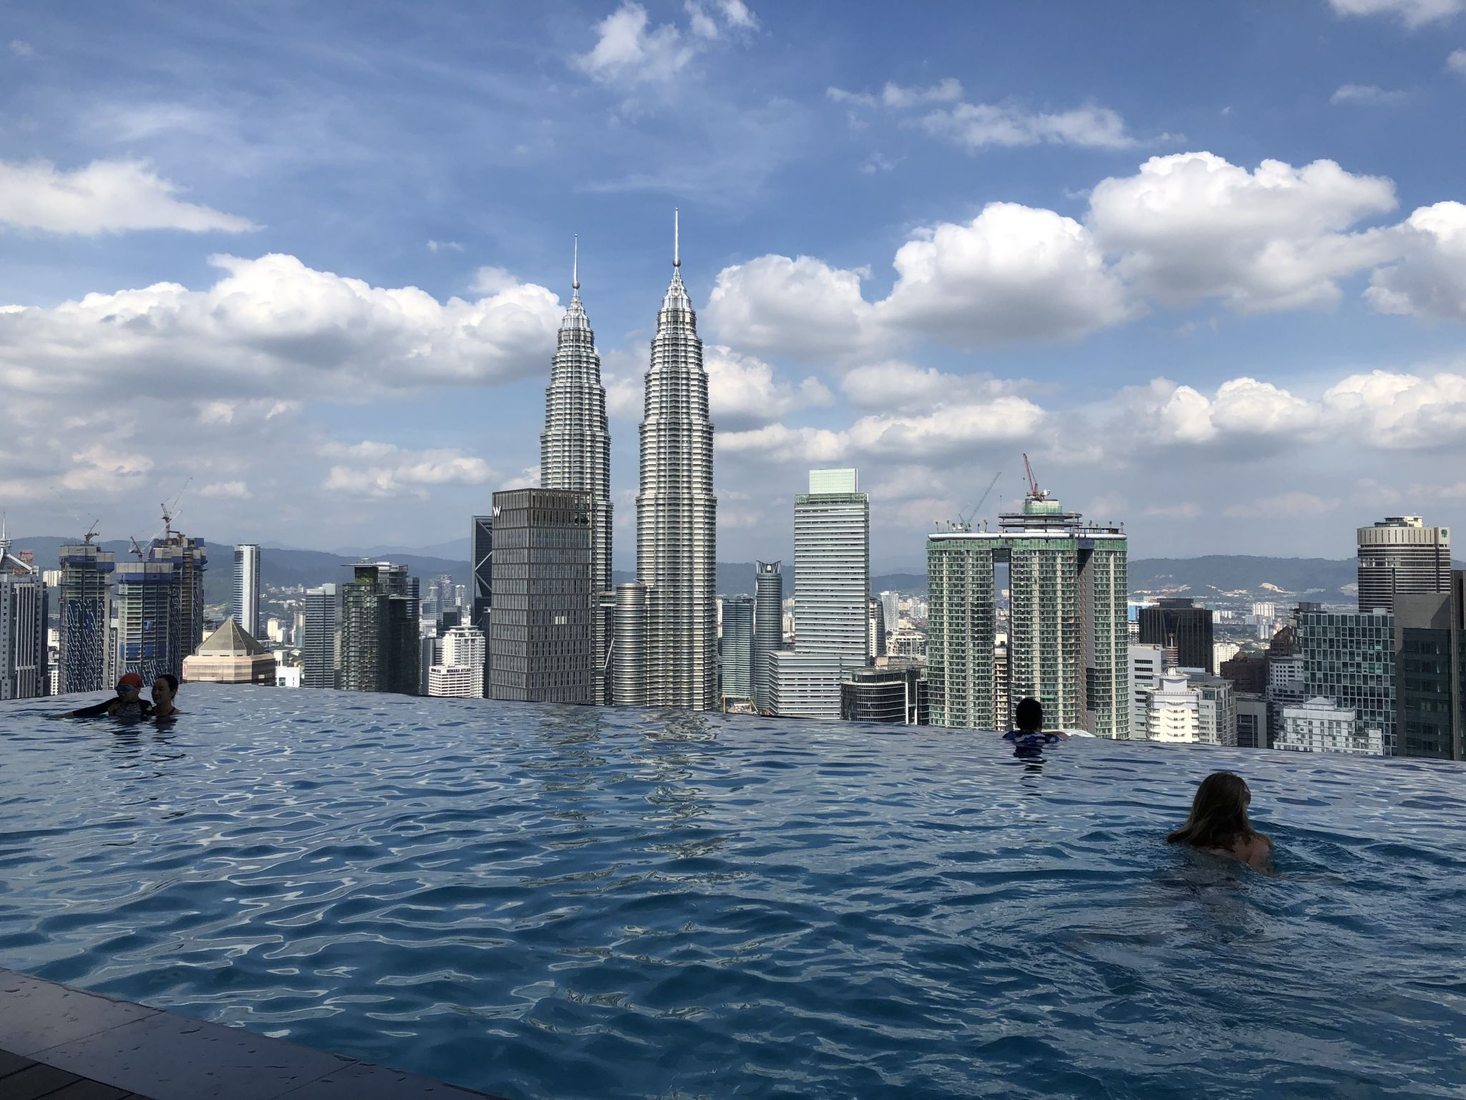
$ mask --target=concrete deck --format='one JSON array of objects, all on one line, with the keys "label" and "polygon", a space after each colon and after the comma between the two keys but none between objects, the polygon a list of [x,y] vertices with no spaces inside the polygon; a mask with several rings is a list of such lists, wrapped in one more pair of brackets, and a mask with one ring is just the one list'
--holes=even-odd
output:
[{"label": "concrete deck", "polygon": [[0,969],[0,1096],[7,1100],[236,1100],[483,1100],[503,1100],[415,1075],[228,1027],[196,1021],[166,1012]]}]

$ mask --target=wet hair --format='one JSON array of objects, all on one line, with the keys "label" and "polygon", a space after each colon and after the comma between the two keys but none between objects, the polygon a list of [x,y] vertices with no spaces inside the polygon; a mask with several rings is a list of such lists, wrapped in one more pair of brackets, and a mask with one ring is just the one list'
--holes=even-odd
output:
[{"label": "wet hair", "polygon": [[1257,835],[1246,814],[1250,800],[1250,791],[1245,781],[1233,772],[1219,771],[1207,776],[1198,786],[1187,822],[1167,836],[1168,843],[1182,843],[1201,848],[1230,850],[1241,840],[1248,840]]},{"label": "wet hair", "polygon": [[177,677],[172,674],[166,673],[162,673],[155,677],[155,680],[162,680],[167,683],[171,694],[177,694],[179,683]]},{"label": "wet hair", "polygon": [[1015,718],[1018,729],[1026,731],[1038,731],[1042,729],[1043,723],[1043,708],[1041,703],[1036,699],[1029,697],[1019,701],[1015,711]]}]

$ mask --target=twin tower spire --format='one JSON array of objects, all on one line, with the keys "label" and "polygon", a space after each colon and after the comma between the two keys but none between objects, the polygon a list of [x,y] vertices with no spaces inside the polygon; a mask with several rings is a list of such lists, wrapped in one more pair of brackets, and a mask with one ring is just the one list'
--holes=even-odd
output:
[{"label": "twin tower spire", "polygon": [[680,220],[674,210],[673,275],[661,306],[644,385],[644,411],[640,432],[640,486],[637,498],[637,581],[612,587],[612,504],[610,498],[610,440],[598,352],[580,296],[577,236],[573,250],[572,297],[561,324],[546,399],[545,429],[541,437],[541,483],[544,488],[573,490],[589,494],[592,532],[592,587],[598,594],[594,636],[596,699],[604,703],[711,710],[717,707],[716,570],[716,500],[713,490],[712,424],[709,419],[707,381],[694,313],[680,274]]}]

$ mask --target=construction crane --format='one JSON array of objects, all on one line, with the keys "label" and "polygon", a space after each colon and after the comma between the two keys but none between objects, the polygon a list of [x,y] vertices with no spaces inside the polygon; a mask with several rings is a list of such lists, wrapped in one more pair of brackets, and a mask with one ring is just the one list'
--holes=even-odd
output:
[{"label": "construction crane", "polygon": [[1003,472],[999,470],[990,481],[978,502],[965,515],[959,512],[956,529],[964,531],[971,531],[972,521],[981,510],[983,505]]},{"label": "construction crane", "polygon": [[175,496],[171,502],[162,502],[160,506],[164,523],[163,536],[166,541],[171,541],[174,532],[171,525],[172,520],[178,516],[177,505],[192,479],[191,475],[185,481],[184,485]]},{"label": "construction crane", "polygon": [[139,562],[145,561],[146,557],[146,553],[140,545],[135,537],[129,536],[129,540],[131,545],[131,551],[137,558]]},{"label": "construction crane", "polygon": [[100,521],[99,517],[93,521],[90,527],[84,535],[83,542],[84,545],[90,545],[92,541],[96,536]]},{"label": "construction crane", "polygon": [[1034,474],[1028,454],[1024,453],[1023,458],[1026,475],[1029,487],[1029,499],[1038,501],[1047,500],[1048,493],[1040,488]]}]

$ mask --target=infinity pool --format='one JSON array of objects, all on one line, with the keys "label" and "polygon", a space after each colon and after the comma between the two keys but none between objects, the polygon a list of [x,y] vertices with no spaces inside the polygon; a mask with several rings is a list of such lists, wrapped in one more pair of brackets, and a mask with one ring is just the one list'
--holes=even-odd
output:
[{"label": "infinity pool", "polygon": [[[0,966],[517,1097],[933,1096],[1098,1097],[1459,1096],[1466,1085],[1466,861],[1461,852],[1466,774],[1458,765],[1092,741],[1068,742],[1041,763],[1015,759],[992,734],[185,684],[175,728],[43,720],[56,702],[0,705]],[[1185,813],[1195,781],[1220,766],[1242,771],[1254,788],[1254,816],[1279,844],[1277,878],[1170,849],[1160,839]]]}]

